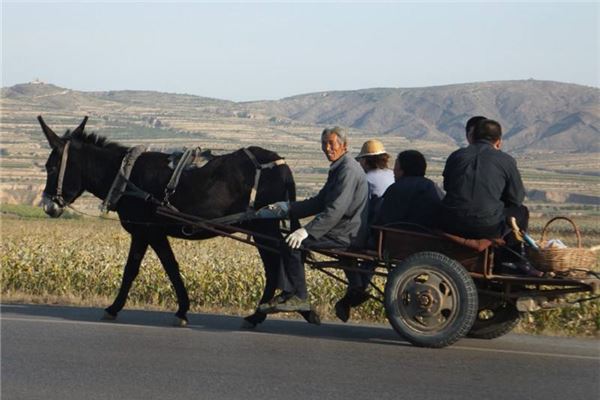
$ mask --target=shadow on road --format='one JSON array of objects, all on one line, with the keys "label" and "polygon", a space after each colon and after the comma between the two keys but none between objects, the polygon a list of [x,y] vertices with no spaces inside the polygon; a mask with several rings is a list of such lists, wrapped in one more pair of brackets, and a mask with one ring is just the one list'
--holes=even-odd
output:
[{"label": "shadow on road", "polygon": [[[382,343],[391,345],[410,346],[407,342],[403,342],[392,328],[374,325],[367,325],[332,323],[325,323],[319,326],[309,324],[303,320],[288,320],[271,317],[253,330],[241,329],[242,317],[215,314],[193,313],[188,314],[189,324],[187,328],[170,327],[174,315],[169,312],[137,310],[124,310],[119,315],[118,320],[104,323],[128,326],[145,326],[162,327],[170,329],[182,329],[237,332],[254,332],[266,334],[289,335],[333,340]],[[7,313],[23,316],[42,317],[84,322],[99,322],[103,312],[102,308],[59,306],[8,304],[3,304],[0,311],[5,317]]]}]

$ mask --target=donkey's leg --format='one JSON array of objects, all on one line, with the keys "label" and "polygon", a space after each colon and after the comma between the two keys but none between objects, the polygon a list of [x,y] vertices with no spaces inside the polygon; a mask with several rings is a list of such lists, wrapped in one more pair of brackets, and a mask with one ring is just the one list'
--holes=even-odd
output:
[{"label": "donkey's leg", "polygon": [[131,234],[131,243],[127,261],[125,267],[121,285],[117,296],[112,305],[105,309],[103,319],[108,320],[112,320],[116,319],[118,312],[121,311],[125,304],[130,289],[134,280],[138,274],[141,262],[144,256],[148,246],[146,238],[139,234]]},{"label": "donkey's leg", "polygon": [[[277,288],[285,289],[285,277],[280,255],[264,249],[260,247],[257,247],[263,264],[265,275],[265,285],[261,299],[259,301],[259,305],[270,301],[273,297]],[[259,233],[275,238],[283,239],[279,227],[279,221],[275,220],[257,220],[252,223],[250,229]],[[265,320],[267,315],[261,312],[257,308],[254,313],[244,318],[241,328],[254,328],[257,324],[261,323]],[[273,242],[256,236],[254,239],[257,245],[263,245],[271,247],[276,247]]]},{"label": "donkey's leg", "polygon": [[178,262],[176,260],[169,242],[166,235],[160,234],[150,238],[150,245],[156,253],[160,260],[162,265],[166,272],[174,288],[178,302],[178,309],[174,323],[175,326],[186,326],[188,321],[186,315],[189,308],[189,299],[188,294],[180,274]]},{"label": "donkey's leg", "polygon": [[[265,273],[265,285],[261,299],[259,301],[259,305],[270,301],[274,296],[275,292],[278,287],[282,287],[280,283],[281,277],[284,272],[280,262],[280,258],[279,255],[260,248],[258,249],[262,260]],[[244,318],[242,325],[242,328],[250,329],[256,327],[256,325],[263,322],[266,318],[267,314],[260,312],[257,307],[254,313]],[[258,239],[255,241],[260,245],[260,240]],[[264,243],[266,245],[272,243]]]}]

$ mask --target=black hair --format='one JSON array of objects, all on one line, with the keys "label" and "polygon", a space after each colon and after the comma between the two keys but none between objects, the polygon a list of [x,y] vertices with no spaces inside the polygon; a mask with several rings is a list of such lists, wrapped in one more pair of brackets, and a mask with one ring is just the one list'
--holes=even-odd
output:
[{"label": "black hair", "polygon": [[468,134],[471,129],[473,128],[480,122],[487,119],[486,117],[482,116],[472,116],[467,122],[465,128],[465,132]]},{"label": "black hair", "polygon": [[426,171],[427,165],[426,160],[422,153],[416,150],[407,150],[399,153],[397,159],[400,167],[403,171],[405,176],[424,176]]},{"label": "black hair", "polygon": [[493,143],[501,139],[502,135],[502,131],[501,126],[497,121],[488,119],[481,121],[477,124],[473,133],[473,141],[481,140],[485,140],[489,141]]}]

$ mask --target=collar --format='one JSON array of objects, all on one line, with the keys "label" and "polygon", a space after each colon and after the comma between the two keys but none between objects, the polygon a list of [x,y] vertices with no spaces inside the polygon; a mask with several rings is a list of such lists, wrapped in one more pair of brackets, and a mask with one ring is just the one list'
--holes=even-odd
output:
[{"label": "collar", "polygon": [[330,171],[332,171],[339,167],[342,163],[347,157],[348,156],[348,152],[346,152],[338,159],[330,164]]},{"label": "collar", "polygon": [[491,141],[484,139],[480,139],[476,141],[473,144],[477,145],[478,144],[488,145],[493,147],[493,143]]}]

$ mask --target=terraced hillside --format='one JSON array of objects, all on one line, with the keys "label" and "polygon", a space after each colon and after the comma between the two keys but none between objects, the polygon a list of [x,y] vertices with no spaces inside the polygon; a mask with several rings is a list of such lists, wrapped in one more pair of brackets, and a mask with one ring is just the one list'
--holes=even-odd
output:
[{"label": "terraced hillside", "polygon": [[[429,175],[439,182],[446,155],[463,143],[462,126],[468,115],[479,113],[498,118],[506,128],[508,148],[512,147],[521,167],[532,205],[543,212],[567,208],[574,212],[594,212],[598,210],[600,195],[599,119],[598,89],[549,82],[523,81],[460,85],[421,89],[373,89],[349,92],[336,92],[302,95],[275,101],[238,103],[189,95],[139,91],[82,92],[40,83],[24,84],[2,89],[0,103],[2,111],[0,131],[1,180],[0,185],[0,202],[35,204],[39,199],[45,177],[42,167],[48,154],[48,148],[35,117],[41,113],[56,132],[60,132],[76,126],[84,115],[89,115],[88,129],[125,144],[146,144],[157,150],[194,146],[210,148],[218,154],[248,145],[260,145],[278,152],[288,160],[298,181],[300,197],[314,193],[323,183],[328,166],[320,151],[319,136],[323,127],[338,124],[349,127],[352,151],[356,153],[363,141],[374,136],[382,138],[391,154],[409,148],[420,149],[429,159]],[[85,207],[95,207],[95,202],[88,198],[79,203]],[[511,125],[511,121],[522,126],[520,130]],[[561,123],[565,118],[573,123]]]}]

